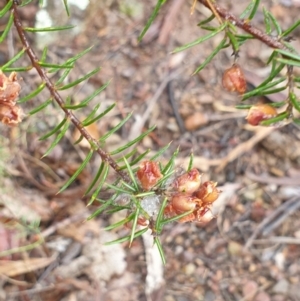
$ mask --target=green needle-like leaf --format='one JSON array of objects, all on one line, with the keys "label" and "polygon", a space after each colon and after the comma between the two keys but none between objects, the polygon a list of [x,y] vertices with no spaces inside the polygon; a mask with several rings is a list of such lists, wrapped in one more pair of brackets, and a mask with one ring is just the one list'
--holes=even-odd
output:
[{"label": "green needle-like leaf", "polygon": [[88,206],[92,204],[97,197],[105,182],[108,175],[109,169],[109,164],[106,162],[105,162],[103,170],[102,177],[99,183],[97,188],[93,194],[88,204]]},{"label": "green needle-like leaf", "polygon": [[276,61],[284,64],[293,66],[298,67],[300,67],[300,61],[296,61],[287,59],[280,58],[276,58]]},{"label": "green needle-like leaf", "polygon": [[246,18],[246,17],[250,12],[252,10],[255,3],[255,0],[252,0],[240,15],[240,17],[239,15],[240,19],[242,19]]},{"label": "green needle-like leaf", "polygon": [[268,78],[261,83],[256,89],[260,89],[261,88],[273,80],[282,70],[285,66],[285,64],[281,63],[276,69],[275,66],[276,65],[275,62],[273,66],[272,64],[272,70]]},{"label": "green needle-like leaf", "polygon": [[23,7],[32,2],[34,0],[23,0],[21,4],[20,3],[20,7]]},{"label": "green needle-like leaf", "polygon": [[88,217],[87,220],[90,220],[94,218],[104,212],[108,207],[112,205],[113,201],[111,198],[110,200],[106,201],[103,205],[99,206],[101,207],[99,208]]},{"label": "green needle-like leaf", "polygon": [[267,84],[261,87],[262,86],[260,86],[253,90],[248,92],[243,95],[242,101],[247,99],[253,96],[262,95],[262,93],[268,89],[272,88],[273,87],[286,80],[286,78],[281,78],[273,82]]},{"label": "green needle-like leaf", "polygon": [[13,0],[8,1],[7,3],[1,11],[0,9],[0,18],[2,18],[10,9],[13,3]]},{"label": "green needle-like leaf", "polygon": [[289,95],[289,99],[295,109],[300,112],[300,106],[298,100],[297,102],[297,98],[296,95],[292,92],[290,92]]},{"label": "green needle-like leaf", "polygon": [[298,54],[292,53],[288,51],[281,49],[277,49],[273,51],[279,53],[283,56],[284,60],[285,59],[289,58],[300,62],[300,56]]},{"label": "green needle-like leaf", "polygon": [[39,87],[32,92],[26,96],[22,98],[21,97],[18,101],[18,103],[24,103],[33,98],[37,95],[45,88],[46,84],[44,83],[42,83]]},{"label": "green needle-like leaf", "polygon": [[61,87],[57,87],[58,90],[65,90],[75,86],[84,81],[88,79],[100,71],[101,67],[99,67],[95,69],[84,76],[66,85]]},{"label": "green needle-like leaf", "polygon": [[6,24],[6,26],[1,36],[0,37],[0,43],[2,43],[5,39],[6,38],[8,33],[10,30],[13,23],[14,17],[13,18],[13,13],[11,13],[8,21]]},{"label": "green needle-like leaf", "polygon": [[249,15],[248,19],[250,20],[254,19],[253,18],[256,14],[258,7],[260,3],[260,0],[253,0],[254,4],[251,12]]},{"label": "green needle-like leaf", "polygon": [[261,122],[260,121],[260,125],[267,126],[277,123],[281,121],[283,121],[283,120],[288,118],[290,113],[288,112],[284,112],[280,114],[273,118],[268,119]]},{"label": "green needle-like leaf", "polygon": [[107,215],[109,215],[120,211],[129,210],[132,208],[129,206],[115,206],[114,204],[114,208],[110,209],[109,208],[106,212]]},{"label": "green needle-like leaf", "polygon": [[115,104],[113,104],[104,111],[97,116],[95,118],[91,119],[89,117],[85,120],[82,123],[84,127],[85,125],[85,127],[91,124],[92,124],[103,117],[110,111],[114,108]]},{"label": "green needle-like leaf", "polygon": [[124,156],[124,161],[127,168],[127,171],[134,187],[135,189],[135,191],[139,191],[139,186],[136,180],[136,178],[131,168],[131,167],[125,157]]},{"label": "green needle-like leaf", "polygon": [[40,141],[44,140],[48,138],[59,131],[62,126],[66,123],[67,119],[68,118],[64,118],[56,127],[46,134],[39,138]]},{"label": "green needle-like leaf", "polygon": [[293,122],[299,126],[300,126],[300,119],[297,118],[293,118]]},{"label": "green needle-like leaf", "polygon": [[133,213],[129,215],[129,216],[122,220],[118,222],[104,228],[105,231],[106,229],[106,231],[118,228],[129,222],[134,218],[134,214]]},{"label": "green needle-like leaf", "polygon": [[73,144],[75,145],[78,144],[82,141],[84,137],[81,135],[80,136]]},{"label": "green needle-like leaf", "polygon": [[123,187],[124,189],[124,187],[128,189],[127,194],[129,190],[130,191],[134,193],[138,192],[137,191],[136,187],[135,186],[131,186],[131,185],[123,181],[121,181],[121,183]]},{"label": "green needle-like leaf", "polygon": [[66,64],[71,64],[75,62],[89,52],[90,52],[93,47],[94,46],[90,46],[90,47],[86,49],[81,52],[80,52],[73,57],[68,59],[66,62]]},{"label": "green needle-like leaf", "polygon": [[271,24],[269,14],[267,10],[266,11],[265,7],[263,7],[264,21],[266,30],[265,28],[265,30],[267,34],[270,34],[272,30],[271,28]]},{"label": "green needle-like leaf", "polygon": [[[124,156],[128,161],[128,159],[136,154],[138,150],[137,149],[133,149],[133,150],[126,154],[126,155],[115,160],[117,163],[124,162]],[[131,163],[130,164],[131,166]]]},{"label": "green needle-like leaf", "polygon": [[110,155],[115,155],[125,150],[131,146],[142,140],[142,139],[155,129],[155,126],[153,126],[139,136],[133,140],[127,143],[126,145],[122,146],[115,150],[111,152],[110,151]]},{"label": "green needle-like leaf", "polygon": [[147,192],[142,192],[135,195],[135,198],[143,198],[145,197],[154,195],[156,193],[153,191],[145,191]]},{"label": "green needle-like leaf", "polygon": [[104,162],[101,162],[101,164],[93,180],[85,192],[84,195],[87,195],[93,188],[97,182],[99,180],[104,168]]},{"label": "green needle-like leaf", "polygon": [[234,51],[234,53],[238,53],[239,49],[239,44],[234,34],[233,34],[229,31],[226,32],[226,33],[229,39],[231,44]]},{"label": "green needle-like leaf", "polygon": [[50,63],[46,63],[41,61],[38,64],[42,67],[48,68],[63,69],[72,69],[73,67],[73,66],[69,64],[65,65],[59,65]]},{"label": "green needle-like leaf", "polygon": [[164,210],[167,204],[168,200],[168,198],[164,198],[164,199],[160,207],[156,220],[155,225],[155,229],[159,235],[161,233],[162,227],[161,221],[163,220],[164,214]]},{"label": "green needle-like leaf", "polygon": [[297,20],[296,22],[281,34],[281,37],[285,37],[287,36],[297,28],[300,24],[300,20]]},{"label": "green needle-like leaf", "polygon": [[176,53],[187,49],[197,45],[213,37],[225,29],[227,25],[227,23],[225,22],[213,32],[207,35],[203,36],[200,38],[192,42],[180,47],[176,48],[172,53]]},{"label": "green needle-like leaf", "polygon": [[188,211],[179,215],[177,215],[173,217],[163,220],[162,220],[161,224],[162,222],[162,226],[163,225],[167,224],[171,222],[177,221],[182,218],[192,213],[193,211],[194,210],[189,210],[191,211]]},{"label": "green needle-like leaf", "polygon": [[268,11],[268,15],[275,28],[275,31],[276,29],[278,35],[280,36],[282,34],[282,30],[279,23],[278,22],[272,13]]},{"label": "green needle-like leaf", "polygon": [[157,247],[161,258],[164,265],[166,264],[166,260],[162,246],[158,237],[154,237],[154,243],[155,243]]},{"label": "green needle-like leaf", "polygon": [[[126,190],[120,187],[107,183],[106,182],[106,186],[111,189],[117,192],[121,193],[128,194],[128,190]],[[133,188],[129,190],[135,191],[135,189]]]},{"label": "green needle-like leaf", "polygon": [[[57,86],[61,85],[68,75],[69,75],[73,68],[75,63],[68,63],[66,62],[62,65],[66,65],[70,67],[71,68],[65,68],[67,69],[63,71],[63,73],[57,81],[56,83],[55,81],[55,86]],[[55,73],[62,70],[61,68],[51,68],[53,69],[48,69],[47,71],[49,74],[54,73]]]},{"label": "green needle-like leaf", "polygon": [[59,31],[68,30],[73,28],[77,26],[70,25],[66,25],[68,26],[53,27],[37,28],[28,27],[24,27],[24,30],[28,32],[48,32]]},{"label": "green needle-like leaf", "polygon": [[70,186],[70,185],[78,176],[87,165],[89,162],[94,152],[92,149],[91,149],[87,155],[82,163],[72,176],[63,186],[59,191],[57,194],[61,193],[62,192],[68,187]]},{"label": "green needle-like leaf", "polygon": [[117,131],[131,118],[132,114],[131,112],[130,114],[129,114],[118,124],[99,139],[99,142],[105,142],[107,138],[111,136],[111,135]]},{"label": "green needle-like leaf", "polygon": [[215,17],[215,16],[213,13],[211,16],[204,20],[198,23],[197,26],[200,26],[201,28],[201,26],[206,24],[212,21]]},{"label": "green needle-like leaf", "polygon": [[141,210],[137,207],[134,214],[134,217],[132,225],[131,233],[129,243],[129,247],[131,247],[131,245],[135,237],[136,227],[137,229],[137,223],[140,211]]},{"label": "green needle-like leaf", "polygon": [[69,7],[67,2],[69,1],[67,0],[63,0],[64,5],[66,12],[69,18],[70,15],[70,12]]},{"label": "green needle-like leaf", "polygon": [[[105,243],[105,245],[110,245],[114,244],[121,243],[128,241],[131,239],[131,235],[129,236],[127,236],[110,242]],[[134,233],[133,237],[134,239],[142,235],[149,230],[147,229],[149,228],[145,228],[143,229],[138,231]]]},{"label": "green needle-like leaf", "polygon": [[193,151],[190,155],[189,164],[188,165],[187,172],[189,172],[193,167],[194,156]]},{"label": "green needle-like leaf", "polygon": [[47,156],[59,142],[64,136],[69,127],[70,123],[71,122],[66,122],[64,126],[61,130],[61,131],[57,136],[48,149],[42,157],[43,158]]},{"label": "green needle-like leaf", "polygon": [[151,25],[158,14],[159,10],[166,0],[158,0],[156,5],[151,15],[142,31],[138,38],[139,43],[140,42]]},{"label": "green needle-like leaf", "polygon": [[223,39],[217,47],[215,48],[214,49],[201,65],[194,71],[193,75],[194,75],[199,72],[206,67],[206,65],[210,63],[212,60],[219,52],[224,46],[226,43],[226,39]]},{"label": "green needle-like leaf", "polygon": [[170,147],[171,143],[170,141],[170,143],[159,150],[155,155],[150,158],[151,161],[154,161],[158,158]]},{"label": "green needle-like leaf", "polygon": [[49,99],[45,102],[43,103],[39,106],[29,112],[29,115],[33,115],[38,112],[42,110],[46,107],[51,103],[52,103],[52,98]]},{"label": "green needle-like leaf", "polygon": [[20,52],[11,59],[5,64],[1,67],[1,70],[5,72],[6,71],[5,69],[12,65],[14,63],[20,58],[22,57],[26,50],[25,49],[24,47]]},{"label": "green needle-like leaf", "polygon": [[172,156],[169,161],[166,165],[164,169],[162,170],[162,174],[164,175],[170,172],[172,168],[174,165],[175,160],[179,152],[179,148],[177,148],[175,152],[172,155]]},{"label": "green needle-like leaf", "polygon": [[[144,158],[146,157],[146,156],[150,151],[149,149],[147,150],[136,158],[129,163],[131,165],[129,166],[133,166],[135,165],[139,162]],[[119,170],[123,170],[127,168],[127,167],[125,164],[124,166],[120,166],[119,169]]]},{"label": "green needle-like leaf", "polygon": [[85,191],[84,195],[87,195],[93,188],[96,183],[99,179],[104,169],[104,162],[102,161],[100,166],[96,174],[86,191]]},{"label": "green needle-like leaf", "polygon": [[40,60],[41,62],[45,62],[47,57],[48,49],[47,47],[44,47],[42,55]]},{"label": "green needle-like leaf", "polygon": [[88,105],[88,103],[92,100],[99,94],[109,85],[110,81],[107,82],[99,88],[95,90],[92,94],[84,99],[80,104],[76,105],[65,105],[65,108],[68,109],[75,110],[81,108],[82,108]]}]

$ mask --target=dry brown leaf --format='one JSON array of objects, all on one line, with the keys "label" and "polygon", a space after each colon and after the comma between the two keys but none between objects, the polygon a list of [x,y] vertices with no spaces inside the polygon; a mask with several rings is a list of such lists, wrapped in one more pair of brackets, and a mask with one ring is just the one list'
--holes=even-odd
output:
[{"label": "dry brown leaf", "polygon": [[185,121],[185,128],[190,131],[191,131],[195,130],[208,123],[209,119],[206,115],[200,112],[196,112],[188,117]]},{"label": "dry brown leaf", "polygon": [[50,258],[30,258],[25,260],[11,261],[0,261],[0,274],[3,274],[9,277],[12,277],[37,270],[46,267],[54,261],[56,260],[55,256]]}]

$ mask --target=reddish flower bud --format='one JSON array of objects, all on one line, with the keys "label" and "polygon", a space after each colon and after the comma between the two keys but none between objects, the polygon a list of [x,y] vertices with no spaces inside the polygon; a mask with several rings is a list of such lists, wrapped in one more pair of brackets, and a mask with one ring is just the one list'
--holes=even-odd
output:
[{"label": "reddish flower bud", "polygon": [[142,162],[137,172],[137,176],[141,183],[142,188],[146,190],[150,190],[153,186],[155,186],[159,179],[163,177],[161,173],[157,162],[149,161],[145,161],[143,162]]},{"label": "reddish flower bud", "polygon": [[256,104],[250,108],[249,112],[246,118],[249,124],[253,125],[254,126],[259,125],[260,122],[264,120],[272,118],[277,116],[277,112],[275,108],[267,104]]},{"label": "reddish flower bud", "polygon": [[199,172],[196,168],[193,168],[193,169],[177,178],[174,183],[174,187],[175,187],[177,191],[181,192],[190,193],[190,194],[195,192],[200,186],[201,182],[201,176]]},{"label": "reddish flower bud", "polygon": [[205,206],[206,205],[213,203],[218,198],[220,191],[216,188],[217,184],[216,182],[208,181],[206,182],[204,182],[200,187],[200,188],[195,194],[202,202]]},{"label": "reddish flower bud", "polygon": [[175,212],[179,214],[182,213],[192,210],[193,210],[196,208],[196,204],[202,201],[197,198],[193,196],[185,194],[186,193],[178,193],[174,195],[173,195],[171,200],[171,204]]},{"label": "reddish flower bud", "polygon": [[243,72],[241,68],[238,64],[234,64],[233,66],[226,70],[225,71],[223,75],[222,82],[223,86],[227,91],[232,92],[237,92],[241,94],[245,93],[246,91],[247,86],[245,77]]}]

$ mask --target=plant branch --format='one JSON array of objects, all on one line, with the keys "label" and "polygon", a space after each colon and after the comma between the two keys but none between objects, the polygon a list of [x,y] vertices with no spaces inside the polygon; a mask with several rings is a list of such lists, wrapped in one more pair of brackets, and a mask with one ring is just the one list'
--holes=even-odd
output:
[{"label": "plant branch", "polygon": [[91,136],[71,110],[65,108],[64,101],[47,75],[46,71],[40,66],[38,58],[31,46],[27,38],[23,29],[22,23],[18,13],[18,4],[15,0],[12,7],[12,13],[14,17],[14,24],[17,30],[20,39],[33,66],[48,89],[52,97],[57,103],[64,112],[66,116],[73,124],[79,131],[81,135],[85,138],[100,156],[103,161],[108,163],[120,176],[127,183],[131,182],[129,177],[127,173],[120,170],[120,168],[113,158],[106,152],[102,149],[98,141]]},{"label": "plant branch", "polygon": [[[279,49],[284,49],[286,48],[284,44],[278,39],[270,36],[259,29],[251,25],[250,21],[246,19],[241,19],[230,13],[225,9],[219,6],[215,3],[211,3],[211,1],[207,0],[198,0],[198,1],[209,9],[214,13],[214,11],[218,13],[218,15],[225,19],[226,20],[230,21],[236,26],[240,28],[254,37],[267,45],[272,48]],[[211,5],[213,6],[214,10],[212,10]]]}]

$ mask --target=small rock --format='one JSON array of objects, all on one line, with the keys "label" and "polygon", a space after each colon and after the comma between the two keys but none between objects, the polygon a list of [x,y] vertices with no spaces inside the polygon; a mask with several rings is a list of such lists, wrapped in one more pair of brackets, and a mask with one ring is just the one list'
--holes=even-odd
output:
[{"label": "small rock", "polygon": [[254,300],[255,301],[269,301],[271,300],[269,295],[267,293],[263,292],[259,292],[256,296]]},{"label": "small rock", "polygon": [[242,246],[240,244],[233,241],[231,241],[230,243],[229,241],[228,248],[228,252],[229,252],[231,256],[235,256],[240,255],[242,250]]},{"label": "small rock", "polygon": [[258,289],[258,284],[254,281],[250,280],[245,283],[242,289],[244,298],[247,300],[252,300],[252,299],[255,295]]},{"label": "small rock", "polygon": [[207,116],[200,112],[196,112],[188,117],[187,118],[185,121],[185,126],[188,131],[192,131],[197,129],[201,127],[202,126],[207,124],[209,120]]},{"label": "small rock", "polygon": [[191,263],[190,263],[186,265],[184,269],[185,269],[185,274],[187,275],[191,275],[195,273],[195,269],[196,269],[195,265]]},{"label": "small rock", "polygon": [[280,280],[273,286],[272,291],[273,292],[279,294],[287,295],[286,294],[288,293],[289,287],[289,283],[286,279],[282,279]]}]

